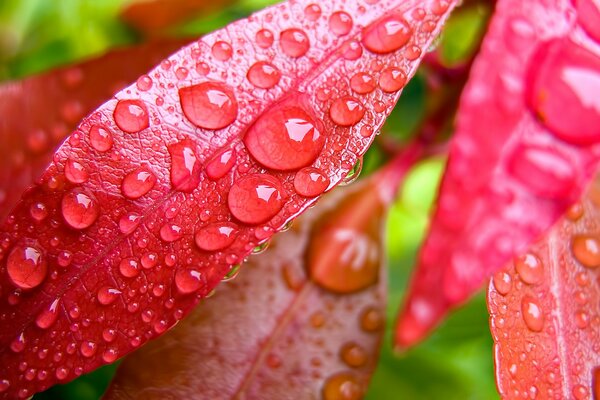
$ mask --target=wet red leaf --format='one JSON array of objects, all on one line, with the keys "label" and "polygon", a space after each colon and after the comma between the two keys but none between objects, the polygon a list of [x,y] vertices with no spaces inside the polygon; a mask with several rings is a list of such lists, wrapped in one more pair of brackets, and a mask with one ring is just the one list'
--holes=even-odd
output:
[{"label": "wet red leaf", "polygon": [[[0,231],[0,317],[5,328],[0,334],[3,397],[26,397],[57,382],[65,382],[124,355],[176,324],[258,245],[266,241],[318,198],[317,190],[327,189],[319,180],[296,185],[296,176],[306,176],[306,168],[317,168],[332,188],[341,180],[364,153],[400,94],[375,88],[371,93],[352,93],[350,74],[361,73],[378,74],[385,67],[395,67],[412,76],[423,52],[436,35],[454,2],[383,0],[373,4],[356,1],[333,1],[321,6],[304,1],[282,3],[222,29],[181,50],[84,119],[67,141],[60,147],[35,187],[27,191]],[[282,76],[269,90],[258,85],[247,75],[253,64],[267,60]],[[208,234],[212,246],[221,245],[221,250],[207,251],[201,238]],[[296,152],[318,149],[310,159],[294,157]],[[266,140],[275,140],[277,147],[265,153]],[[272,128],[248,135],[257,124]],[[40,207],[47,211],[42,218],[35,218]],[[273,79],[265,69],[263,79]],[[276,140],[267,136],[279,131]],[[375,29],[381,23],[390,29]],[[350,19],[338,18],[343,11]]]},{"label": "wet red leaf", "polygon": [[[413,154],[357,185],[337,190],[297,220],[289,231],[274,237],[266,253],[251,257],[235,280],[219,287],[215,295],[197,307],[191,315],[171,332],[128,357],[120,367],[105,399],[127,399],[133,397],[219,399],[248,398],[273,399],[290,398],[357,399],[362,397],[375,366],[384,329],[386,288],[385,255],[382,238],[387,207],[403,174],[414,159]],[[335,288],[330,286],[329,275],[321,275],[325,268],[335,276]],[[320,256],[316,264],[314,253]]]},{"label": "wet red leaf", "polygon": [[[56,147],[77,125],[82,118],[159,61],[187,42],[181,39],[156,42],[129,48],[114,50],[107,54],[74,66],[59,69],[20,81],[5,83],[0,86],[0,168],[0,222],[4,220],[23,192],[43,171],[49,162]],[[129,60],[124,64],[123,59]]]},{"label": "wet red leaf", "polygon": [[585,198],[571,208],[567,214],[542,239],[537,242],[524,254],[509,264],[506,270],[498,272],[490,283],[488,293],[488,305],[491,317],[490,324],[495,343],[496,378],[502,399],[532,398],[565,399],[596,399],[600,394],[597,387],[600,376],[600,236],[600,183],[597,179]]},{"label": "wet red leaf", "polygon": [[[409,296],[398,323],[396,342],[399,346],[410,346],[425,337],[451,308],[462,302],[481,287],[485,281],[514,255],[525,251],[528,245],[550,227],[570,205],[578,199],[596,168],[600,137],[600,106],[597,88],[600,81],[600,59],[597,46],[572,16],[577,15],[574,6],[567,0],[548,2],[504,0],[498,2],[493,20],[462,97],[457,119],[457,127],[431,228],[419,258],[419,264],[411,285]],[[579,14],[579,21],[592,16]]]}]

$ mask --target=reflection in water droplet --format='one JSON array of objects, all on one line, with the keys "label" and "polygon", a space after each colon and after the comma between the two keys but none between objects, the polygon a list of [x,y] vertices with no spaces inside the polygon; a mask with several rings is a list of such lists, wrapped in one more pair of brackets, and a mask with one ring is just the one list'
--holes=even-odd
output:
[{"label": "reflection in water droplet", "polygon": [[113,115],[116,125],[123,131],[129,133],[136,133],[149,127],[149,117],[147,109],[144,103],[139,100],[120,100],[116,106]]},{"label": "reflection in water droplet", "polygon": [[352,168],[344,178],[340,184],[338,185],[343,186],[344,186],[348,185],[352,183],[357,180],[362,170],[362,159],[359,158]]},{"label": "reflection in water droplet", "polygon": [[264,49],[268,48],[272,45],[274,40],[274,36],[272,32],[266,29],[261,29],[263,30],[258,31],[256,35],[256,42],[258,46]]},{"label": "reflection in water droplet", "polygon": [[231,89],[224,84],[215,82],[205,82],[197,85],[186,87],[179,89],[179,96],[183,112],[188,120],[198,127],[214,130],[222,129],[228,126],[236,120],[238,111],[238,103]]},{"label": "reflection in water droplet", "polygon": [[30,206],[30,214],[33,219],[39,222],[43,221],[48,215],[48,210],[44,203],[35,203]]},{"label": "reflection in water droplet", "polygon": [[6,270],[11,282],[17,287],[23,289],[31,289],[40,285],[46,277],[47,273],[47,263],[44,254],[41,249],[35,246],[27,245],[17,245],[11,251],[8,256],[6,263]]},{"label": "reflection in water droplet", "polygon": [[178,240],[183,236],[183,231],[181,227],[175,224],[167,223],[161,227],[160,232],[160,236],[163,241],[168,242],[173,242]]},{"label": "reflection in water droplet", "polygon": [[113,303],[118,297],[121,293],[121,291],[117,289],[106,286],[105,286],[101,288],[100,288],[97,294],[97,298],[100,304],[105,305],[109,305]]},{"label": "reflection in water droplet", "polygon": [[89,358],[95,355],[97,350],[97,346],[95,342],[89,341],[85,341],[81,343],[80,348],[80,353],[85,357]]},{"label": "reflection in water droplet", "polygon": [[137,260],[130,258],[124,258],[119,264],[119,270],[122,275],[127,278],[131,278],[136,277],[139,273],[139,266]]}]

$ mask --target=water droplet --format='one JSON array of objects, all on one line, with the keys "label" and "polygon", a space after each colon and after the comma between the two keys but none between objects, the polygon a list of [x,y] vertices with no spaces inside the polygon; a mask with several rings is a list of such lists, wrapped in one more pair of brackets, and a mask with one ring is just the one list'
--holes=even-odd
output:
[{"label": "water droplet", "polygon": [[256,255],[264,253],[268,248],[270,243],[269,241],[266,241],[254,247],[252,251],[252,255]]},{"label": "water droplet", "polygon": [[575,316],[575,320],[576,324],[580,329],[584,329],[588,327],[589,326],[590,318],[589,314],[581,310],[576,312]]},{"label": "water droplet", "polygon": [[48,215],[48,211],[46,206],[42,203],[35,203],[30,206],[30,214],[33,219],[39,222],[39,221],[43,221]]},{"label": "water droplet", "polygon": [[387,68],[381,72],[379,79],[379,85],[381,89],[385,92],[395,92],[403,88],[407,81],[407,77],[405,73],[401,70],[397,68]]},{"label": "water droplet", "polygon": [[340,11],[341,12],[336,12],[332,14],[329,20],[329,26],[331,32],[338,36],[344,36],[350,32],[353,26],[353,21],[351,17],[348,13]]},{"label": "water droplet", "polygon": [[334,101],[330,108],[330,115],[332,119],[337,125],[344,126],[352,126],[358,123],[363,118],[365,111],[364,107],[356,98],[349,96],[345,96]]},{"label": "water droplet", "polygon": [[321,15],[321,9],[319,5],[317,4],[311,4],[306,7],[304,11],[306,18],[310,21],[314,21],[318,19]]},{"label": "water droplet", "polygon": [[221,250],[230,246],[234,241],[238,233],[237,226],[232,223],[224,222],[226,223],[216,223],[210,224],[198,230],[195,235],[195,241],[197,246],[201,249],[207,251],[214,251]]},{"label": "water droplet", "polygon": [[598,268],[600,265],[600,240],[596,235],[583,234],[573,235],[571,243],[571,250],[576,260],[585,267],[590,268]]},{"label": "water droplet", "polygon": [[576,386],[575,384],[572,390],[573,395],[576,400],[588,400],[589,398],[589,390],[583,385],[577,384]]},{"label": "water droplet", "polygon": [[62,200],[61,206],[63,218],[68,225],[75,229],[81,230],[90,227],[98,218],[100,211],[99,204],[93,195],[78,188],[76,188],[65,194]]},{"label": "water droplet", "polygon": [[281,75],[280,71],[275,67],[271,64],[263,61],[259,61],[251,66],[248,71],[247,76],[248,80],[255,86],[259,88],[265,89],[269,89],[275,86],[280,81]]},{"label": "water droplet", "polygon": [[124,196],[130,199],[137,199],[148,193],[154,186],[156,182],[156,177],[150,169],[146,167],[142,167],[134,171],[133,171],[126,175],[122,182],[121,189]]},{"label": "water droplet", "polygon": [[59,299],[55,299],[48,308],[44,310],[37,316],[36,320],[36,324],[39,328],[43,329],[47,329],[53,325],[57,319],[59,311],[58,308],[59,303]]},{"label": "water droplet", "polygon": [[229,43],[222,41],[217,41],[212,47],[211,51],[213,56],[220,61],[225,61],[229,60],[232,56],[233,51],[232,47]]},{"label": "water droplet", "polygon": [[12,249],[7,259],[6,269],[11,282],[17,287],[23,289],[31,289],[41,285],[47,274],[47,264],[43,251],[34,246],[26,245],[18,245]]},{"label": "water droplet", "polygon": [[308,37],[305,32],[299,29],[292,29],[284,30],[281,34],[280,41],[280,45],[283,53],[291,57],[296,58],[302,57],[306,54],[310,47],[310,42]]},{"label": "water droplet", "polygon": [[[234,266],[233,264],[227,274],[223,277],[222,282],[228,282],[236,278],[239,273],[241,269],[241,265],[239,264],[235,264]],[[237,256],[235,256],[236,258],[237,260]]]},{"label": "water droplet", "polygon": [[300,107],[293,107],[281,106],[261,116],[248,131],[243,140],[250,154],[263,165],[269,168],[279,170],[294,170],[311,164],[319,155],[325,142],[325,138],[322,134],[315,119]]},{"label": "water droplet", "polygon": [[362,56],[363,50],[362,46],[357,40],[352,40],[345,43],[341,48],[341,53],[344,59],[352,61],[356,60]]},{"label": "water droplet", "polygon": [[410,26],[405,19],[398,15],[391,15],[373,23],[363,30],[362,41],[365,47],[373,53],[382,54],[390,53],[403,47],[410,39],[412,32]]},{"label": "water droplet", "polygon": [[113,303],[118,297],[121,293],[121,291],[117,289],[106,286],[105,286],[98,290],[97,297],[98,301],[103,305],[109,305]]},{"label": "water droplet", "polygon": [[521,302],[521,310],[524,322],[529,329],[534,332],[541,332],[543,328],[544,324],[544,315],[542,310],[537,300],[530,296],[524,296]]},{"label": "water droplet", "polygon": [[383,328],[385,319],[381,311],[374,307],[367,307],[362,313],[360,319],[360,324],[362,329],[367,332],[375,332],[379,331]]},{"label": "water droplet", "polygon": [[224,84],[215,82],[205,82],[197,85],[181,88],[179,93],[182,109],[187,119],[197,126],[202,128],[215,130],[225,128],[231,124],[236,120],[238,112],[238,104],[233,92],[229,87]]},{"label": "water droplet", "polygon": [[588,145],[600,142],[600,98],[597,94],[600,90],[600,78],[597,72],[600,68],[600,57],[568,39],[568,38],[551,40],[545,43],[531,59],[529,76],[534,77],[530,81],[527,90],[527,97],[529,105],[538,116],[544,125],[559,138],[573,144],[582,145]]},{"label": "water droplet", "polygon": [[119,221],[119,228],[122,233],[127,235],[133,232],[139,225],[141,216],[131,213],[122,216]]},{"label": "water droplet", "polygon": [[103,353],[102,357],[103,361],[107,363],[111,363],[115,361],[118,357],[118,351],[114,348],[107,348]]},{"label": "water droplet", "polygon": [[184,294],[188,294],[196,291],[206,284],[203,275],[199,272],[195,270],[178,270],[175,274],[175,283],[177,288],[180,293]]},{"label": "water droplet", "polygon": [[370,93],[375,89],[377,85],[375,80],[370,74],[363,72],[354,75],[351,79],[350,83],[351,89],[355,92],[359,94],[365,94]]},{"label": "water droplet", "polygon": [[146,91],[150,90],[153,84],[153,82],[151,78],[147,75],[142,75],[137,79],[136,84],[137,88],[141,91]]},{"label": "water droplet", "polygon": [[18,337],[13,340],[10,345],[11,350],[15,353],[19,353],[23,351],[25,347],[25,340],[24,333],[21,333]]},{"label": "water droplet", "polygon": [[89,174],[81,164],[71,159],[68,159],[65,165],[65,176],[70,183],[78,184],[85,183],[89,178]]},{"label": "water droplet", "polygon": [[234,183],[228,195],[228,205],[231,212],[235,218],[242,222],[254,225],[266,222],[275,216],[281,209],[284,203],[282,196],[282,187],[280,181],[275,177],[265,174],[251,174],[243,177]]},{"label": "water droplet", "polygon": [[417,59],[421,56],[422,52],[421,48],[416,45],[412,45],[407,48],[405,52],[405,56],[408,60],[413,61]]},{"label": "water droplet", "polygon": [[323,193],[328,188],[330,181],[328,177],[319,169],[311,167],[307,167],[299,170],[294,179],[294,187],[297,193],[305,197],[315,197]]},{"label": "water droplet", "polygon": [[107,328],[103,330],[102,335],[103,340],[109,343],[113,342],[115,340],[116,336],[117,333],[115,329],[109,328]]},{"label": "water droplet", "polygon": [[95,354],[97,350],[97,346],[95,342],[89,341],[84,341],[80,346],[80,353],[85,357],[89,358],[95,355]]},{"label": "water droplet", "polygon": [[363,396],[363,388],[358,379],[354,374],[347,372],[342,372],[328,378],[323,386],[322,393],[323,400],[360,400]]},{"label": "water droplet", "polygon": [[256,42],[258,46],[264,49],[268,48],[272,46],[274,40],[274,36],[272,32],[266,29],[261,29],[263,30],[258,31],[256,35]]},{"label": "water droplet", "polygon": [[5,392],[10,386],[10,381],[6,379],[2,379],[1,381],[0,379],[0,393]]},{"label": "water droplet", "polygon": [[212,180],[218,180],[224,176],[232,169],[236,162],[236,153],[234,149],[223,149],[214,156],[207,163],[205,168],[208,178]]},{"label": "water droplet", "polygon": [[91,146],[96,150],[100,152],[107,152],[112,148],[113,144],[113,138],[111,132],[105,128],[97,125],[93,125],[90,129],[89,134],[89,138]]},{"label": "water droplet", "polygon": [[512,286],[512,280],[510,275],[506,272],[500,271],[493,276],[493,283],[495,288],[500,294],[504,296],[509,293]]},{"label": "water droplet", "polygon": [[171,158],[171,166],[170,177],[172,185],[176,190],[189,193],[198,187],[200,181],[201,165],[195,151],[195,146],[189,139],[172,145],[168,147]]},{"label": "water droplet", "polygon": [[344,344],[340,351],[340,356],[343,361],[349,366],[355,368],[361,367],[365,365],[368,360],[368,355],[365,349],[361,346],[353,342],[348,343]]},{"label": "water droplet", "polygon": [[139,273],[139,266],[137,260],[130,258],[124,258],[119,264],[119,270],[122,275],[127,278],[131,278],[136,277]]},{"label": "water droplet", "polygon": [[147,253],[142,256],[141,261],[142,266],[144,269],[148,269],[152,268],[156,266],[158,262],[158,255],[155,253]]},{"label": "water droplet", "polygon": [[181,227],[175,224],[168,223],[162,226],[160,230],[160,236],[163,241],[168,242],[173,242],[178,240],[183,236],[183,231]]},{"label": "water droplet", "polygon": [[340,186],[345,186],[350,184],[354,182],[359,176],[362,170],[362,159],[359,158],[352,168],[344,178],[340,184]]},{"label": "water droplet", "polygon": [[123,131],[129,133],[136,133],[149,127],[149,117],[147,109],[144,103],[139,100],[120,100],[116,106],[113,115],[116,125]]},{"label": "water droplet", "polygon": [[519,256],[515,261],[515,267],[518,273],[521,278],[525,283],[534,285],[542,282],[544,274],[543,265],[540,259],[535,255],[531,253],[527,253],[527,254]]}]

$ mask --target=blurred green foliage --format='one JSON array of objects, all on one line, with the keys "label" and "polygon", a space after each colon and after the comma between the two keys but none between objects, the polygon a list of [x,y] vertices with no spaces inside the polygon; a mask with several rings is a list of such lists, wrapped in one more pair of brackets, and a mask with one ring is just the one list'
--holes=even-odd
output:
[{"label": "blurred green foliage", "polygon": [[[390,288],[387,331],[380,362],[367,396],[368,400],[409,400],[454,399],[489,400],[498,398],[494,382],[492,346],[484,297],[480,295],[454,314],[425,342],[403,355],[394,354],[391,347],[391,334],[396,313],[404,295],[418,248],[426,230],[428,218],[445,161],[437,157],[418,164],[410,173],[395,205],[390,211],[388,223],[388,236]],[[118,20],[118,13],[127,0],[1,0],[0,5],[0,80],[14,79],[95,55],[115,46],[141,41],[141,36]],[[443,61],[449,65],[460,64],[474,52],[485,25],[486,9],[471,7],[455,14],[438,43]],[[410,83],[383,130],[401,144],[414,134],[425,114],[427,99],[426,78],[418,75]],[[178,36],[198,35],[218,28],[255,10],[273,4],[274,0],[239,0],[230,7],[208,15],[201,15],[168,30],[166,34]],[[100,369],[63,386],[57,386],[39,395],[34,399],[98,399],[114,374],[115,364]],[[388,156],[377,140],[364,158],[363,175],[368,175],[385,162]]]}]

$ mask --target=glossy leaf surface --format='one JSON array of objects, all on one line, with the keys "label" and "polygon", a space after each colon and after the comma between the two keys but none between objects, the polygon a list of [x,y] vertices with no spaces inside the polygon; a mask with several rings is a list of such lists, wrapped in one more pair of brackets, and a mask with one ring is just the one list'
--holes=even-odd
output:
[{"label": "glossy leaf surface", "polygon": [[[436,36],[453,2],[377,1],[330,2],[321,6],[303,1],[292,1],[272,7],[205,37],[176,53],[86,118],[57,152],[36,186],[28,191],[0,231],[1,321],[7,328],[0,333],[3,396],[24,398],[57,382],[66,382],[103,364],[111,363],[177,323],[256,247],[272,236],[319,197],[317,193],[338,183],[362,156],[394,104],[406,79],[412,76],[423,52]],[[349,74],[372,73],[381,85],[366,93],[353,90]],[[330,186],[297,178],[307,172],[305,168],[316,168]]]},{"label": "glossy leaf surface", "polygon": [[491,317],[490,323],[495,343],[496,380],[502,399],[530,398],[534,397],[552,399],[596,399],[600,394],[600,268],[600,181],[596,180],[583,201],[574,205],[564,217],[540,240],[525,253],[509,264],[506,271],[497,272],[488,289],[488,305]]},{"label": "glossy leaf surface", "polygon": [[408,298],[398,323],[396,342],[399,346],[408,346],[417,342],[430,332],[451,308],[461,303],[481,287],[487,278],[551,226],[570,205],[578,199],[595,170],[598,157],[600,134],[600,106],[596,88],[600,78],[600,54],[593,38],[587,35],[581,20],[592,18],[592,14],[578,14],[570,0],[530,1],[503,0],[498,2],[489,30],[462,97],[457,119],[457,127],[431,228],[421,253]]}]

